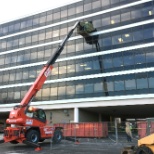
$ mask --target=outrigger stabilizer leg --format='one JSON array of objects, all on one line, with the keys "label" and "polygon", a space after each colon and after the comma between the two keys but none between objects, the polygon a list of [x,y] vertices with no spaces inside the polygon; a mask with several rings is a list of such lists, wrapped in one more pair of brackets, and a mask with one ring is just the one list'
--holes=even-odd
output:
[{"label": "outrigger stabilizer leg", "polygon": [[41,151],[42,149],[40,145],[36,143],[31,142],[26,140],[24,140],[23,143],[29,145],[33,146],[34,148],[35,146],[35,151]]}]

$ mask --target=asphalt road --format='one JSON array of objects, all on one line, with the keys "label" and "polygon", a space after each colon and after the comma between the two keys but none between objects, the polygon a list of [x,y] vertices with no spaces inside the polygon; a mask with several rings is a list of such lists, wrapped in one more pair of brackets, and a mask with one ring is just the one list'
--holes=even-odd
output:
[{"label": "asphalt road", "polygon": [[129,144],[127,143],[115,143],[111,141],[107,140],[86,140],[82,141],[78,144],[76,144],[72,142],[63,140],[60,144],[56,144],[56,145],[51,144],[50,140],[45,140],[44,142],[40,144],[42,148],[42,150],[38,152],[35,151],[33,147],[26,145],[22,144],[18,144],[14,145],[15,144],[6,143],[0,144],[0,154],[33,154],[37,153],[42,154],[120,154],[123,147]]}]

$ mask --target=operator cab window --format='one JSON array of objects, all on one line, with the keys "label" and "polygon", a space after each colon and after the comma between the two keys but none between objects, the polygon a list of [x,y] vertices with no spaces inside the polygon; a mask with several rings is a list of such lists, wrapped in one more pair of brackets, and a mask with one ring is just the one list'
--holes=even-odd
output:
[{"label": "operator cab window", "polygon": [[46,122],[46,116],[44,111],[40,109],[39,109],[35,111],[33,115],[33,117],[43,122]]},{"label": "operator cab window", "polygon": [[39,120],[43,122],[46,122],[46,116],[45,112],[41,109],[37,109],[36,111],[26,111],[26,116],[32,118]]}]

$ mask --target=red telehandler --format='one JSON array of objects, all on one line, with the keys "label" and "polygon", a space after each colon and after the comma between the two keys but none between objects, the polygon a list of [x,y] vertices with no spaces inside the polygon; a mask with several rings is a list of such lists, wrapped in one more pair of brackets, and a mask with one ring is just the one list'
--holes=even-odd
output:
[{"label": "red telehandler", "polygon": [[11,126],[5,128],[4,131],[4,135],[3,140],[0,140],[0,143],[4,143],[9,142],[13,144],[22,143],[28,144],[34,146],[36,151],[42,150],[38,142],[40,142],[44,141],[44,140],[52,137],[54,143],[59,143],[61,140],[63,136],[62,135],[62,128],[60,127],[47,126],[46,116],[44,110],[32,107],[30,104],[33,98],[36,94],[42,87],[48,76],[53,67],[53,65],[59,56],[63,49],[65,44],[72,34],[75,28],[77,27],[77,32],[84,37],[85,37],[89,36],[92,40],[94,38],[88,35],[95,30],[93,27],[91,22],[76,22],[75,24],[66,36],[55,52],[55,53],[44,66],[42,70],[32,86],[30,88],[24,97],[19,105],[15,106],[11,112],[10,111],[9,118],[5,122]]}]

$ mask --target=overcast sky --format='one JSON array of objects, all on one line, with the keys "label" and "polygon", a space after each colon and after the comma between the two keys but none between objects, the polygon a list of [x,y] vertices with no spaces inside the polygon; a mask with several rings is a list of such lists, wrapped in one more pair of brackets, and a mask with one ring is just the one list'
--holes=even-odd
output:
[{"label": "overcast sky", "polygon": [[7,22],[7,21],[21,17],[32,14],[32,13],[36,13],[40,11],[46,10],[56,6],[59,6],[66,3],[74,1],[75,0],[1,0],[0,11],[0,23]]}]

